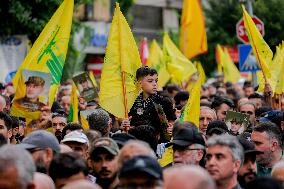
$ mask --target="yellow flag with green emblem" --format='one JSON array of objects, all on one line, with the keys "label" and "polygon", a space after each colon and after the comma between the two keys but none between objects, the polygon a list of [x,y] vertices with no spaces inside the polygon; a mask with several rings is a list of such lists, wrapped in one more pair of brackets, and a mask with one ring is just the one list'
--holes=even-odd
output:
[{"label": "yellow flag with green emblem", "polygon": [[[39,36],[33,45],[31,49],[18,69],[16,74],[12,81],[14,86],[16,90],[15,99],[16,99],[26,92],[20,89],[23,89],[23,82],[20,81],[22,77],[22,70],[26,70],[43,72],[47,73],[51,75],[51,83],[48,96],[49,106],[51,106],[54,100],[55,94],[60,83],[63,68],[67,52],[71,29],[73,13],[74,0],[64,0],[63,2],[57,10],[44,28]],[[37,119],[39,115],[38,113],[36,116],[27,113],[25,117],[32,119]],[[12,106],[11,110],[13,115],[17,114],[17,108]]]},{"label": "yellow flag with green emblem", "polygon": [[106,49],[106,53],[101,76],[100,87],[99,102],[100,106],[115,116],[119,118],[128,118],[128,113],[132,106],[137,96],[139,91],[138,86],[136,83],[136,70],[142,66],[138,49],[130,28],[125,18],[120,10],[119,4],[117,2],[113,18],[111,25]]},{"label": "yellow flag with green emblem", "polygon": [[240,73],[238,69],[232,60],[230,54],[228,52],[227,48],[225,48],[224,51],[222,63],[223,65],[224,78],[225,82],[230,82],[234,83],[238,82],[241,78],[241,77]]},{"label": "yellow flag with green emblem", "polygon": [[196,68],[189,59],[187,59],[171,40],[168,34],[169,33],[165,33],[163,39],[163,50],[164,60],[167,66],[169,72],[171,76],[171,80],[173,83],[180,84],[184,81],[187,81],[193,73],[197,72]]},{"label": "yellow flag with green emblem", "polygon": [[164,61],[163,60],[163,52],[156,41],[157,40],[153,40],[150,49],[149,57],[148,57],[146,65],[153,68],[157,70],[158,74],[158,84],[159,88],[161,88],[165,86],[166,84],[170,79],[170,75],[167,69],[167,67]]}]

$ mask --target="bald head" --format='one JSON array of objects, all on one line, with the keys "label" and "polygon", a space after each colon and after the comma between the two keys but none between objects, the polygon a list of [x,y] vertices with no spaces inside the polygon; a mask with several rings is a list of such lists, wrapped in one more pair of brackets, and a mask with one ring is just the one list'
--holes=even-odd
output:
[{"label": "bald head", "polygon": [[77,188],[86,189],[101,189],[101,187],[100,187],[96,184],[94,184],[86,180],[76,180],[78,181],[71,182],[64,186],[62,189],[79,189]]},{"label": "bald head", "polygon": [[51,178],[47,175],[42,173],[36,172],[34,176],[35,189],[55,189],[55,187],[54,183]]},{"label": "bald head", "polygon": [[273,166],[271,174],[271,176],[276,179],[282,181],[280,182],[284,183],[284,161],[282,160],[278,162]]},{"label": "bald head", "polygon": [[144,155],[152,157],[156,159],[156,156],[154,152],[149,145],[145,142],[137,140],[129,140],[122,148],[119,155],[119,164],[121,165],[126,161],[133,158],[134,157],[140,155]]},{"label": "bald head", "polygon": [[171,189],[175,188],[186,189],[216,189],[215,184],[213,180],[207,172],[206,170],[198,166],[190,165],[191,166],[185,165],[181,166],[178,166],[169,168],[164,171],[164,177],[165,185],[164,189]]}]

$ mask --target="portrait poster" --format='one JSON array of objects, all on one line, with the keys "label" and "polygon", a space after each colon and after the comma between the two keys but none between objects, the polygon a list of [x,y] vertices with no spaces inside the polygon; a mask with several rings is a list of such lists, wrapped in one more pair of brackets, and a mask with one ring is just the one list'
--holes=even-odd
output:
[{"label": "portrait poster", "polygon": [[226,117],[225,118],[225,122],[228,128],[233,134],[237,135],[242,133],[246,130],[250,123],[249,120],[249,115],[238,112],[231,111],[227,111]]},{"label": "portrait poster", "polygon": [[22,69],[21,75],[11,109],[11,115],[19,117],[29,118],[35,120],[39,118],[41,110],[44,106],[48,105],[49,99],[48,100],[49,95],[49,91],[51,84],[51,76],[49,73],[29,70]]},{"label": "portrait poster", "polygon": [[82,73],[73,77],[73,80],[79,92],[80,96],[84,98],[87,102],[94,100],[98,97],[98,94],[97,89],[94,85],[88,73],[87,72],[83,72],[85,73]]}]

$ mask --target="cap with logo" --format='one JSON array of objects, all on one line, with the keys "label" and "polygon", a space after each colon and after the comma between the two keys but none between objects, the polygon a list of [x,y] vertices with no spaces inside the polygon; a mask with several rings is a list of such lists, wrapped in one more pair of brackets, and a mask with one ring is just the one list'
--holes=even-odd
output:
[{"label": "cap with logo", "polygon": [[115,156],[118,155],[119,151],[119,148],[115,141],[113,139],[105,137],[101,137],[103,138],[100,138],[95,141],[94,142],[90,151],[91,157],[100,149],[104,149],[110,153]]},{"label": "cap with logo", "polygon": [[173,134],[173,140],[172,142],[167,144],[167,146],[171,145],[172,144],[180,146],[189,146],[193,144],[200,144],[204,146],[205,146],[205,142],[203,138],[201,133],[199,133],[197,129],[195,127],[191,126],[184,126],[177,128]]},{"label": "cap with logo", "polygon": [[25,83],[26,85],[31,84],[33,84],[37,86],[44,86],[45,83],[44,79],[38,76],[30,76],[26,82]]},{"label": "cap with logo", "polygon": [[163,179],[163,174],[162,169],[156,159],[153,158],[149,156],[144,156],[140,155],[142,156],[137,156],[132,159],[131,159],[123,164],[119,174],[120,179],[122,177],[132,176],[134,174],[140,173],[144,173],[151,177],[155,178],[156,179]]},{"label": "cap with logo", "polygon": [[58,153],[60,152],[60,148],[59,143],[56,137],[52,134],[44,130],[36,130],[38,131],[34,131],[24,138],[21,144],[18,144],[22,147],[28,150],[31,150],[37,148],[43,149],[50,148],[54,151]]},{"label": "cap with logo", "polygon": [[89,145],[89,141],[86,135],[80,131],[74,130],[76,131],[73,131],[64,136],[63,140],[61,141],[62,143],[69,142],[76,142]]}]

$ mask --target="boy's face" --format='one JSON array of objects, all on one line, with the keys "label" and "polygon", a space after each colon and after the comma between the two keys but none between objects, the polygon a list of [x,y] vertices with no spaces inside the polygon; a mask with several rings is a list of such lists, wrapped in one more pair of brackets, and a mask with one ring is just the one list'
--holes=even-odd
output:
[{"label": "boy's face", "polygon": [[151,76],[149,75],[148,75],[142,78],[139,82],[139,84],[142,90],[146,93],[152,95],[150,94],[155,94],[157,92],[158,84],[157,85],[158,80],[158,76],[159,75],[155,74]]}]

